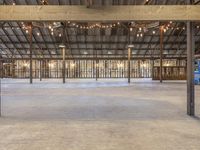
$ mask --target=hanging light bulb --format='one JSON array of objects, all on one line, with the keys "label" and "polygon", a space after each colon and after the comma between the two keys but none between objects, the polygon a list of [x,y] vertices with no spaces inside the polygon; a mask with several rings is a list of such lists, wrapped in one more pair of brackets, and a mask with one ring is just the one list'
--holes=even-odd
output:
[{"label": "hanging light bulb", "polygon": [[141,32],[140,37],[143,37],[143,34]]},{"label": "hanging light bulb", "polygon": [[133,28],[130,28],[130,31],[133,31]]},{"label": "hanging light bulb", "polygon": [[155,33],[154,29],[152,33],[155,34]]},{"label": "hanging light bulb", "polygon": [[69,65],[73,68],[75,65],[76,64],[72,63]]},{"label": "hanging light bulb", "polygon": [[50,68],[54,68],[54,63],[50,63],[48,64]]}]

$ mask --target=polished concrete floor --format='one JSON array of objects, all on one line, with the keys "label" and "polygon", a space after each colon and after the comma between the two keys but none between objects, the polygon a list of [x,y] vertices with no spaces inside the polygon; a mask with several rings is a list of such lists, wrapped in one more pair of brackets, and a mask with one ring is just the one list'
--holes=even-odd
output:
[{"label": "polished concrete floor", "polygon": [[28,84],[28,80],[21,80],[3,79],[2,88],[2,109],[3,117],[0,118],[0,150],[200,150],[200,120],[197,116],[200,116],[200,86],[196,86],[196,109],[197,117],[192,117],[186,116],[186,86],[185,82],[177,81],[165,82],[161,84],[148,79],[144,80],[132,80],[131,85],[127,84],[127,80],[121,79],[100,80],[96,82],[94,79],[86,80],[66,80],[67,84],[62,84],[62,80],[44,80],[41,82],[35,79],[33,85]]}]

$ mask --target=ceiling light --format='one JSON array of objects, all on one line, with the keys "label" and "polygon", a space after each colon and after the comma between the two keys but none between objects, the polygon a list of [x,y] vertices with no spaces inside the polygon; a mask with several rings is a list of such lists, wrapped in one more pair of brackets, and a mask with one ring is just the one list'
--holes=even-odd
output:
[{"label": "ceiling light", "polygon": [[128,47],[129,48],[134,48],[134,45],[133,44],[129,44]]},{"label": "ceiling light", "polygon": [[61,48],[65,48],[65,45],[64,44],[60,44],[59,47]]},{"label": "ceiling light", "polygon": [[112,54],[112,52],[110,51],[108,51],[108,54]]},{"label": "ceiling light", "polygon": [[84,51],[84,55],[87,55],[89,53],[86,51]]}]

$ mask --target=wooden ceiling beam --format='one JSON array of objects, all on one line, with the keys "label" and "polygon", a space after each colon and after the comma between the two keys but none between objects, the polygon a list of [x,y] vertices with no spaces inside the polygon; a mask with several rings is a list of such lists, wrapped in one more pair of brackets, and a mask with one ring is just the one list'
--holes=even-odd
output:
[{"label": "wooden ceiling beam", "polygon": [[87,8],[84,6],[71,6],[65,5],[61,6],[57,5],[38,6],[30,5],[2,5],[0,8],[0,21],[64,21],[68,20],[73,21],[128,21],[132,20],[141,21],[169,21],[167,20],[176,21],[200,21],[200,15],[199,11],[200,9],[200,5],[148,5],[114,6],[108,6],[97,8]]}]

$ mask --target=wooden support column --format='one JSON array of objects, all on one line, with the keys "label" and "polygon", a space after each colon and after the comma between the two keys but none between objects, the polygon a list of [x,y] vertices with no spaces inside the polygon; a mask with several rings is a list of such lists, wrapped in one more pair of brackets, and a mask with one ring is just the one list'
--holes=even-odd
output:
[{"label": "wooden support column", "polygon": [[163,81],[162,73],[163,67],[163,33],[164,27],[162,26],[160,26],[160,83],[164,82]]},{"label": "wooden support column", "polygon": [[63,83],[65,83],[65,74],[66,70],[66,66],[65,62],[66,64],[65,58],[65,54],[66,50],[65,52],[65,47],[62,48],[63,59],[62,63],[63,67],[62,65],[63,70],[62,68],[63,72],[62,70]]},{"label": "wooden support column", "polygon": [[152,74],[152,79],[154,79],[154,59],[152,59],[152,68],[151,73],[152,71],[151,76]]},{"label": "wooden support column", "polygon": [[32,51],[33,47],[32,40],[32,35],[33,27],[31,22],[28,28],[29,28],[29,35],[30,49],[30,84],[34,83],[33,82],[32,69]]},{"label": "wooden support column", "polygon": [[96,59],[96,82],[98,80],[99,76],[99,61],[100,60]]},{"label": "wooden support column", "polygon": [[141,60],[138,60],[138,75],[137,75],[140,79],[141,77]]},{"label": "wooden support column", "polygon": [[194,29],[194,24],[191,22],[187,22],[187,114],[191,116],[194,116],[195,114],[195,100],[194,77],[194,56],[195,46]]},{"label": "wooden support column", "polygon": [[16,77],[15,76],[15,64],[13,59],[11,66],[12,72],[12,78]]},{"label": "wooden support column", "polygon": [[1,84],[1,80],[3,77],[3,63],[4,62],[0,61],[0,118],[2,115],[2,91]]},{"label": "wooden support column", "polygon": [[130,75],[131,71],[130,66],[131,52],[131,48],[129,46],[128,51],[128,83],[130,83]]},{"label": "wooden support column", "polygon": [[43,71],[42,66],[42,60],[40,60],[40,81],[42,81],[42,69]]},{"label": "wooden support column", "polygon": [[1,59],[0,64],[0,78],[3,78],[3,61]]}]

